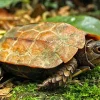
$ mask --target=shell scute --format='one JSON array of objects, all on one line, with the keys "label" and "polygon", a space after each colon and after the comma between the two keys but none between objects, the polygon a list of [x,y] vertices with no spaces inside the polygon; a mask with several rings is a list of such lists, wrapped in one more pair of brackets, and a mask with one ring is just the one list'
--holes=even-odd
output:
[{"label": "shell scute", "polygon": [[19,38],[30,40],[32,40],[36,38],[39,33],[40,32],[38,32],[34,30],[30,30],[26,31],[21,34],[20,34]]},{"label": "shell scute", "polygon": [[6,40],[0,45],[2,45],[2,49],[10,49],[11,45],[15,42],[15,40],[11,38],[6,38]]},{"label": "shell scute", "polygon": [[46,42],[41,40],[39,40],[35,41],[35,44],[30,48],[31,52],[30,52],[32,56],[33,54],[32,59],[30,65],[31,66],[39,67],[40,66],[43,68],[50,68],[55,67],[55,66],[60,64],[61,62],[62,64],[62,61],[58,55],[54,52],[53,52]]},{"label": "shell scute", "polygon": [[52,30],[50,29],[56,25],[55,23],[50,23],[48,22],[46,23],[43,22],[34,27],[35,30],[41,32],[46,31],[49,30],[47,31]]},{"label": "shell scute", "polygon": [[6,61],[7,61],[12,64],[25,65],[29,65],[29,62],[31,58],[29,55],[23,55],[19,56],[18,54],[11,54],[7,57]]},{"label": "shell scute", "polygon": [[8,51],[0,51],[0,61],[5,62],[6,59],[9,53]]},{"label": "shell scute", "polygon": [[[59,25],[55,25],[57,26],[53,27],[52,31],[60,38],[60,40],[66,41],[66,44],[74,46],[79,48],[83,48],[85,40],[85,35],[86,33],[80,30],[79,30],[76,28],[68,24],[63,23]],[[69,42],[70,41],[72,42]]]},{"label": "shell scute", "polygon": [[[18,39],[18,41],[17,39],[11,48],[11,51],[14,53],[23,54],[24,55],[28,50],[31,45],[32,45],[33,41],[31,40],[22,39]],[[20,46],[20,44],[21,44],[21,45]]]}]

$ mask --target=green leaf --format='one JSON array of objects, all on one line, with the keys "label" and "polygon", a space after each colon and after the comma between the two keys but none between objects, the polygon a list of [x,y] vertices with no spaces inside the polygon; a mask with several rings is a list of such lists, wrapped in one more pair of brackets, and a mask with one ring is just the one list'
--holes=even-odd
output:
[{"label": "green leaf", "polygon": [[46,21],[51,22],[65,22],[70,24],[80,29],[90,33],[100,35],[100,20],[97,19],[89,16],[85,16],[81,15],[82,16],[59,16],[46,19]]},{"label": "green leaf", "polygon": [[50,0],[46,0],[44,4],[47,8],[50,7],[56,9],[58,8],[58,6],[56,2],[51,2]]},{"label": "green leaf", "polygon": [[14,5],[15,4],[19,2],[19,1],[23,1],[21,0],[0,0],[0,8],[7,7],[9,7],[12,3]]}]

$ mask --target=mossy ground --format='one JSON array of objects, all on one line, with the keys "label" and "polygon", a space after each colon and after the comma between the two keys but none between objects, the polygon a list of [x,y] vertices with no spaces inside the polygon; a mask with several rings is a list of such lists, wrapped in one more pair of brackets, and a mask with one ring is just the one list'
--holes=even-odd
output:
[{"label": "mossy ground", "polygon": [[32,83],[26,84],[21,84],[20,86],[16,86],[13,90],[12,92],[12,96],[10,100],[77,100],[75,99],[80,100],[100,100],[100,66],[92,70],[87,72],[88,73],[84,73],[80,75],[79,75],[78,79],[80,80],[81,84],[76,83],[72,84],[69,84],[65,87],[58,89],[54,91],[39,91],[35,90],[36,88],[36,84]]}]

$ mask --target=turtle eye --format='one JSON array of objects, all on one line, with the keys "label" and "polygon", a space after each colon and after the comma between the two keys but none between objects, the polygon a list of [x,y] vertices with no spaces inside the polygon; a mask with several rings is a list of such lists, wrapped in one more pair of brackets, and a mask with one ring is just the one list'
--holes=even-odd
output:
[{"label": "turtle eye", "polygon": [[94,52],[100,54],[100,46],[95,46],[94,48]]}]

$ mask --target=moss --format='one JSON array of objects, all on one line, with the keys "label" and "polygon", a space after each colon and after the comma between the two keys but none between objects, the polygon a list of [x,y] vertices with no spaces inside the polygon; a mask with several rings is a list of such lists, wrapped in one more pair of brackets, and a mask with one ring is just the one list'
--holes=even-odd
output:
[{"label": "moss", "polygon": [[77,77],[80,81],[81,83],[81,85],[77,83],[72,84],[68,84],[68,85],[64,87],[51,92],[52,91],[37,91],[36,88],[36,84],[32,83],[26,84],[22,84],[19,86],[17,86],[13,89],[12,94],[13,94],[11,98],[11,100],[16,100],[14,99],[21,100],[77,100],[75,99],[80,100],[100,100],[100,67],[98,67],[92,70],[82,74]]}]

